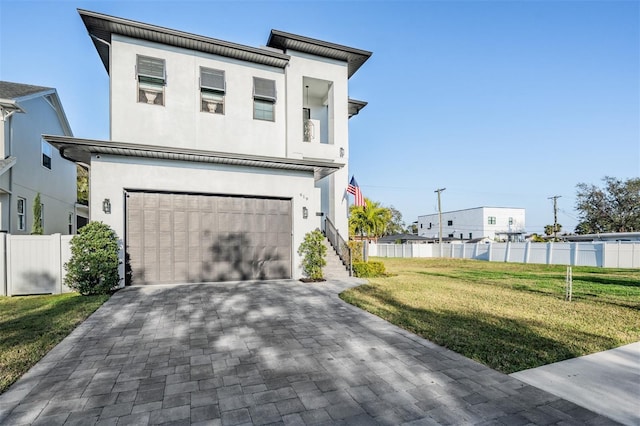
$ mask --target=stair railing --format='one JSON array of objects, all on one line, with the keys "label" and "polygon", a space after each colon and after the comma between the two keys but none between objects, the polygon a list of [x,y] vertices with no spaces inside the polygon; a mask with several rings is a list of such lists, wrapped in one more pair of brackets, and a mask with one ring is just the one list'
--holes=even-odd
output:
[{"label": "stair railing", "polygon": [[328,217],[325,217],[323,223],[323,232],[345,266],[348,268],[349,276],[353,276],[351,250],[346,241],[344,240]]}]

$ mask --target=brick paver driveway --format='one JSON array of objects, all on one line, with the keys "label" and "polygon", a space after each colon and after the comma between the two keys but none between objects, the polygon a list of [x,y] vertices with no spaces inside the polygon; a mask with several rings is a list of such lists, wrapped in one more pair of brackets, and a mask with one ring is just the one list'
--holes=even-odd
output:
[{"label": "brick paver driveway", "polygon": [[417,424],[615,424],[610,420],[417,337],[337,299],[337,291],[355,283],[304,284],[294,281],[133,287],[118,292],[113,297],[0,398],[0,423],[5,424],[212,424]]}]

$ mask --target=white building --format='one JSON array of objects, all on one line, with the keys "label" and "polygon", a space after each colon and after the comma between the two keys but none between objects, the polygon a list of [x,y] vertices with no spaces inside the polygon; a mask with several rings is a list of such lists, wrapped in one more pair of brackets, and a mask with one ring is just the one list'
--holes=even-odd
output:
[{"label": "white building", "polygon": [[[442,212],[442,237],[464,240],[478,239],[484,237],[500,241],[524,241],[525,229],[525,209],[521,208],[487,207],[478,207],[469,209],[446,212]],[[430,238],[439,238],[439,214],[418,216],[418,235]]]},{"label": "white building", "polygon": [[124,241],[123,261],[131,268],[132,281],[136,284],[281,278],[299,278],[302,274],[297,250],[307,232],[322,227],[326,217],[346,238],[348,231],[346,187],[348,182],[348,120],[367,104],[348,98],[348,80],[372,54],[366,51],[273,30],[265,48],[255,48],[88,11],[78,11],[110,77],[110,141],[47,137],[65,157],[91,165],[90,194],[91,219],[108,223]]},{"label": "white building", "polygon": [[0,230],[13,234],[30,234],[34,223],[33,208],[36,195],[40,192],[41,216],[44,234],[71,234],[75,232],[77,191],[76,174],[76,165],[72,162],[62,158],[58,152],[41,137],[43,133],[68,136],[73,136],[56,90],[52,88],[4,81],[0,81]]}]

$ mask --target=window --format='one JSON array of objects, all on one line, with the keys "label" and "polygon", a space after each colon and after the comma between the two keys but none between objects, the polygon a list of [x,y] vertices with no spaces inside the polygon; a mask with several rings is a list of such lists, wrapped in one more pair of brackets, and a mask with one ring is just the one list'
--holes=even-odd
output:
[{"label": "window", "polygon": [[17,199],[17,229],[20,231],[26,231],[26,199],[19,197]]},{"label": "window", "polygon": [[421,230],[423,228],[423,224],[421,222],[420,226]]},{"label": "window", "polygon": [[41,141],[42,161],[42,166],[46,167],[47,169],[51,169],[52,147],[45,141]]},{"label": "window", "polygon": [[452,220],[448,220],[447,222],[447,226],[453,226],[453,222]]},{"label": "window", "polygon": [[137,72],[138,88],[138,102],[156,105],[164,105],[164,88],[166,84],[165,63],[164,59],[155,58],[138,55],[136,68]]},{"label": "window", "polygon": [[488,224],[491,225],[495,225],[496,223],[496,217],[490,216],[488,218]]},{"label": "window", "polygon": [[460,238],[462,241],[463,237],[463,235],[461,232],[460,234]]},{"label": "window", "polygon": [[224,114],[224,98],[226,89],[225,78],[225,71],[212,69],[201,67],[200,72],[201,109],[201,111],[216,114]]},{"label": "window", "polygon": [[513,225],[514,221],[512,217],[509,217],[508,219],[508,223],[509,225]]},{"label": "window", "polygon": [[469,233],[469,239],[470,239],[474,238],[472,237],[472,233]]},{"label": "window", "polygon": [[254,103],[254,119],[269,121],[275,121],[275,113],[274,115],[276,96],[275,81],[254,77],[254,85],[253,89]]},{"label": "window", "polygon": [[454,234],[448,234],[449,239],[450,238],[454,238]]}]

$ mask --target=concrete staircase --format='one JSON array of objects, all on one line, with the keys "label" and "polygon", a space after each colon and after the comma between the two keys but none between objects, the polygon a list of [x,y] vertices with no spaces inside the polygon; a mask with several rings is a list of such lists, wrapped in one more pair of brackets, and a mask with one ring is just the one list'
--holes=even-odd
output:
[{"label": "concrete staircase", "polygon": [[324,278],[328,280],[332,280],[349,279],[349,274],[348,267],[344,266],[342,262],[335,250],[329,242],[327,238],[323,239],[323,243],[327,249],[327,253],[326,257],[327,265],[323,269]]}]

